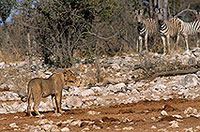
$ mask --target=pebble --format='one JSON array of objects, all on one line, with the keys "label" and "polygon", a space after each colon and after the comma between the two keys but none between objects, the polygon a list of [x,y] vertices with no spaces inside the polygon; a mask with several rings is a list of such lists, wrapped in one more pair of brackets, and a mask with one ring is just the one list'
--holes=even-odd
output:
[{"label": "pebble", "polygon": [[170,125],[171,123],[171,126],[169,127],[174,128],[178,128],[179,127],[179,123],[178,122],[174,120],[174,121],[169,122]]},{"label": "pebble", "polygon": [[161,113],[162,116],[168,116],[168,113],[164,110],[162,110]]},{"label": "pebble", "polygon": [[70,132],[70,129],[67,127],[65,127],[61,129],[61,132]]},{"label": "pebble", "polygon": [[17,128],[19,127],[15,124],[17,123],[11,123],[9,126],[12,128]]},{"label": "pebble", "polygon": [[123,130],[129,130],[127,131],[133,130],[135,129],[131,126],[128,127],[124,127]]}]

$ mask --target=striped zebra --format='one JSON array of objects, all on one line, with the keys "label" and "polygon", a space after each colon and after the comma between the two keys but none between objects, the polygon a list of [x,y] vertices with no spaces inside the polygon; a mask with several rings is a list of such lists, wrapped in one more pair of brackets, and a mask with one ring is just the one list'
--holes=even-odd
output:
[{"label": "striped zebra", "polygon": [[145,43],[145,47],[147,52],[148,52],[148,45],[147,43],[149,35],[151,35],[156,32],[157,32],[156,27],[157,29],[156,24],[156,23],[155,19],[150,18],[146,18],[145,20],[143,13],[145,12],[142,10],[136,10],[135,13],[135,15],[137,23],[138,41],[139,40],[140,47],[139,47],[137,42],[137,51],[139,52],[143,51],[142,50],[143,41]]},{"label": "striped zebra", "polygon": [[160,34],[161,38],[163,42],[164,50],[164,54],[166,54],[166,42],[167,40],[168,52],[169,54],[170,52],[170,37],[172,37],[177,36],[176,43],[176,45],[178,45],[180,34],[181,27],[182,21],[182,20],[178,18],[173,18],[175,17],[168,19],[170,20],[164,20],[164,16],[163,11],[162,9],[156,9],[157,23],[158,27],[158,31]]},{"label": "striped zebra", "polygon": [[198,11],[197,15],[197,19],[192,22],[184,22],[182,21],[181,31],[181,36],[182,34],[185,40],[187,50],[189,50],[188,40],[188,36],[193,35],[197,35],[198,37],[197,43],[196,45],[198,49],[199,45],[198,47],[199,43],[200,35],[200,14]]}]

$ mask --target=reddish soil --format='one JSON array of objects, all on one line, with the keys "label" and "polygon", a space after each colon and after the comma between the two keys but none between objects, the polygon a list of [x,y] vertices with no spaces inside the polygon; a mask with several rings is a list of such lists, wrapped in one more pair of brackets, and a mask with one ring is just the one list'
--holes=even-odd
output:
[{"label": "reddish soil", "polygon": [[[164,101],[165,100],[157,101],[143,101],[136,103],[129,104],[123,105],[125,104],[103,107],[97,107],[85,109],[72,109],[64,112],[61,116],[56,118],[52,116],[53,112],[42,113],[46,116],[42,118],[44,118],[56,122],[70,120],[68,119],[87,121],[94,121],[96,126],[100,127],[102,129],[98,130],[91,127],[93,126],[83,122],[80,126],[68,126],[72,132],[79,132],[87,126],[90,128],[90,132],[106,132],[121,131],[125,132],[129,130],[123,130],[123,128],[131,126],[135,129],[128,132],[156,132],[161,129],[166,129],[169,131],[175,132],[176,131],[183,132],[185,128],[193,128],[193,130],[200,131],[200,128],[198,129],[195,127],[200,126],[200,118],[192,117],[186,118],[183,111],[189,107],[196,108],[200,113],[200,97],[192,100],[182,99],[175,99]],[[24,113],[16,113],[12,114],[0,114],[0,132],[15,132],[8,124],[15,123],[23,130],[24,124],[27,124],[36,126],[39,124],[35,122],[42,119],[34,117],[29,117]],[[180,127],[176,128],[171,128],[169,122],[174,120],[178,121]],[[100,112],[100,114],[95,115],[91,115],[86,112],[93,111]],[[162,110],[166,110],[169,116],[162,116],[161,113]],[[170,115],[180,115],[184,118],[178,119]],[[67,127],[61,124],[57,126],[60,128]],[[153,125],[157,128],[152,128]],[[16,116],[18,117],[16,120]],[[128,120],[124,119],[127,118]]]}]

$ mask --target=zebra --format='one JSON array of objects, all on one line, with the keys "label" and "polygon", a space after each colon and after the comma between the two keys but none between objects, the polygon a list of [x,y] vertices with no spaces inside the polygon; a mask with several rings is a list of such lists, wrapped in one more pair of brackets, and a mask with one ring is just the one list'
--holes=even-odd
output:
[{"label": "zebra", "polygon": [[188,36],[192,35],[196,35],[198,36],[197,45],[196,43],[197,48],[200,46],[198,46],[200,39],[199,41],[200,36],[199,38],[200,34],[200,14],[198,11],[197,13],[197,19],[192,22],[186,22],[182,21],[181,28],[181,34],[184,38],[185,40],[187,50],[189,51],[188,38]]},{"label": "zebra", "polygon": [[136,10],[135,13],[135,15],[137,23],[137,28],[138,38],[140,45],[140,49],[137,42],[137,51],[140,52],[142,51],[143,40],[144,41],[146,50],[148,53],[148,43],[147,45],[148,37],[149,35],[155,33],[157,31],[156,28],[156,23],[155,19],[150,18],[146,18],[145,20],[143,13],[144,15],[144,11],[142,10]]},{"label": "zebra", "polygon": [[176,43],[176,45],[178,45],[181,29],[182,20],[178,18],[173,17],[168,20],[164,20],[164,18],[163,9],[157,9],[155,10],[156,12],[157,20],[157,24],[158,28],[157,26],[158,31],[160,34],[163,44],[164,50],[164,54],[166,54],[166,42],[167,40],[168,52],[169,54],[170,52],[170,44],[169,40],[171,36],[172,37],[177,36]]}]

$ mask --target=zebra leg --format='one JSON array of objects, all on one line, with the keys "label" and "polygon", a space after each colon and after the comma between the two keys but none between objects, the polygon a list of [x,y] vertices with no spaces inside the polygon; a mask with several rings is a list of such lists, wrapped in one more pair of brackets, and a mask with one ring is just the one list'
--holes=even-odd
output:
[{"label": "zebra leg", "polygon": [[186,47],[187,51],[189,51],[188,39],[188,35],[183,36],[185,37]]},{"label": "zebra leg", "polygon": [[200,33],[197,34],[197,38],[198,40],[197,41],[196,48],[198,48],[200,43]]},{"label": "zebra leg", "polygon": [[139,40],[140,46],[139,52],[143,51],[142,50],[143,39],[142,36],[139,36]]},{"label": "zebra leg", "polygon": [[148,54],[148,43],[147,45],[148,38],[148,34],[146,33],[144,40],[145,38],[145,47]]},{"label": "zebra leg", "polygon": [[163,49],[164,49],[163,53],[166,54],[166,41],[165,43],[166,39],[165,41],[165,36],[161,36],[161,38],[163,42]]},{"label": "zebra leg", "polygon": [[139,52],[139,37],[137,40],[136,48],[136,52]]},{"label": "zebra leg", "polygon": [[179,45],[178,41],[179,43],[180,34],[177,34],[177,38],[175,47],[176,51],[178,48],[178,43]]},{"label": "zebra leg", "polygon": [[168,52],[170,55],[171,50],[170,41],[169,43],[170,37],[168,34],[166,39],[167,39]]}]

